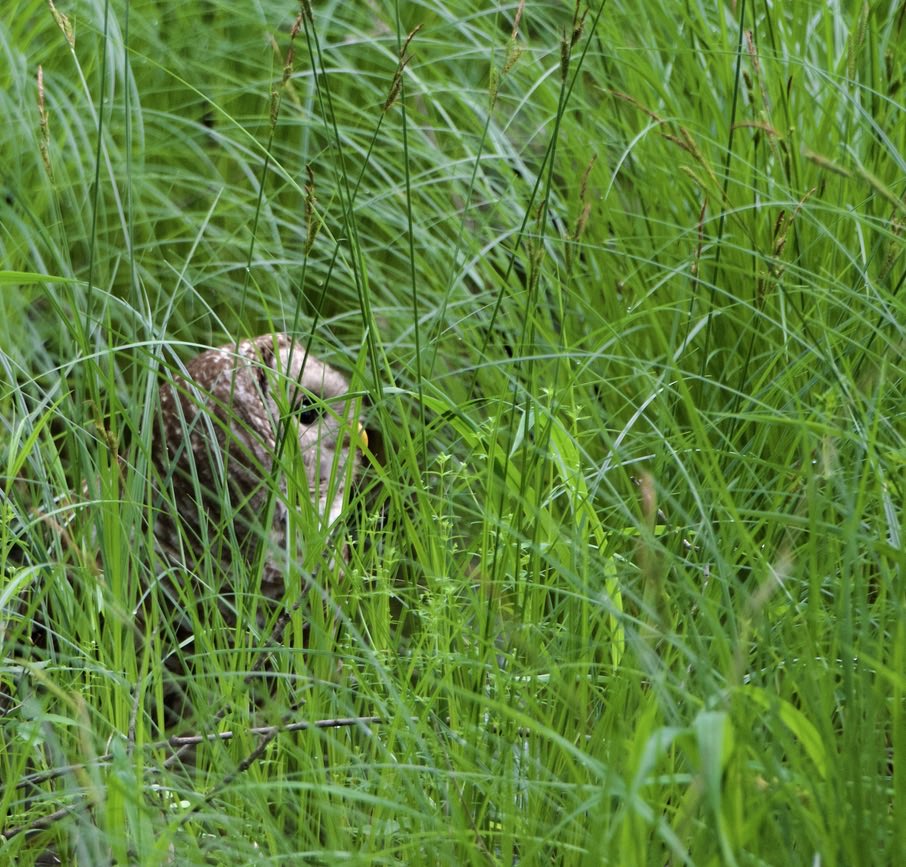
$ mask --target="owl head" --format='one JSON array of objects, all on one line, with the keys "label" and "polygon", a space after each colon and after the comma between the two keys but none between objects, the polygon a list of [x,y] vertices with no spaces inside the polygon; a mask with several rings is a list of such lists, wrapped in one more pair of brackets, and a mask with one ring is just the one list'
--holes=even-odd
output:
[{"label": "owl head", "polygon": [[[210,549],[204,542],[213,529],[223,538],[235,538],[246,551],[263,539],[274,552],[286,551],[289,508],[312,507],[323,530],[333,524],[342,512],[350,481],[357,476],[361,462],[360,447],[368,443],[358,415],[358,402],[349,393],[346,377],[308,353],[305,344],[286,334],[268,334],[205,351],[187,363],[184,374],[161,386],[159,434],[155,441],[154,457],[164,484],[172,490],[157,522],[157,535],[168,549]],[[275,576],[280,570],[275,566],[266,571]]]},{"label": "owl head", "polygon": [[258,337],[242,349],[255,375],[274,435],[274,449],[284,448],[285,458],[293,457],[285,452],[286,444],[296,444],[305,469],[313,504],[317,504],[319,514],[330,526],[341,512],[346,480],[357,475],[361,459],[359,446],[368,446],[367,436],[358,416],[357,403],[349,393],[349,384],[345,377],[333,368],[312,356],[301,342],[294,341],[289,335],[281,333]]}]

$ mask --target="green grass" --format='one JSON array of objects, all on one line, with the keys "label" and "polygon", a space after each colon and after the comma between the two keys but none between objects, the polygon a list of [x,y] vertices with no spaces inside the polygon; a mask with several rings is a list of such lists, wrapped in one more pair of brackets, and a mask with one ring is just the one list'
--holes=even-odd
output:
[{"label": "green grass", "polygon": [[[906,851],[906,584],[904,578],[906,282],[906,14],[898,3],[596,3],[577,17],[570,3],[528,4],[514,31],[518,5],[321,3],[290,32],[300,7],[287,3],[57,1],[7,0],[0,26],[0,685],[0,864],[30,865],[49,846],[68,864],[328,864],[897,865]],[[150,441],[159,377],[203,347],[274,329],[295,330],[366,395],[375,454],[340,526],[351,530],[346,574],[322,564],[326,539],[300,517],[308,548],[292,577],[316,582],[276,648],[254,623],[254,569],[232,575],[248,602],[235,629],[218,620],[216,563],[204,564],[190,599],[198,649],[180,649],[159,581],[166,567],[148,529],[155,503]],[[178,733],[233,732],[175,762],[162,716],[167,653],[180,657],[193,718]],[[250,728],[350,717],[380,721],[258,736]],[[267,659],[271,698],[247,679]]]}]

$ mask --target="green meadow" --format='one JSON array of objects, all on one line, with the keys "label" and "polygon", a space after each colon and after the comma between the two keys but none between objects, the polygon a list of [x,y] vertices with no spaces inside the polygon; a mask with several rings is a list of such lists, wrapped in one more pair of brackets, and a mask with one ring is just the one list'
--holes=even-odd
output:
[{"label": "green meadow", "polygon": [[[906,6],[893,0],[802,2],[415,2],[2,0],[0,49],[0,865],[678,865],[901,865],[906,859]],[[159,386],[202,349],[280,330],[348,376],[370,438],[360,478],[331,528],[303,503],[293,524],[303,554],[285,557],[288,597],[280,615],[259,618],[261,559],[178,568],[154,544],[154,518],[168,494],[151,456]],[[224,619],[217,597],[228,581],[238,597],[236,617]],[[163,583],[180,589],[184,612],[175,614]],[[183,694],[178,722],[166,717],[174,688]]]}]

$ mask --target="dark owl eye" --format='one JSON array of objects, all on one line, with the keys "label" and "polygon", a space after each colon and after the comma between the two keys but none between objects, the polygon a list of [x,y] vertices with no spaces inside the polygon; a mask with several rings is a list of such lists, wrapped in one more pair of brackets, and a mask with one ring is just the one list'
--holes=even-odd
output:
[{"label": "dark owl eye", "polygon": [[307,425],[313,424],[319,418],[319,411],[316,407],[301,400],[295,413],[300,423]]}]

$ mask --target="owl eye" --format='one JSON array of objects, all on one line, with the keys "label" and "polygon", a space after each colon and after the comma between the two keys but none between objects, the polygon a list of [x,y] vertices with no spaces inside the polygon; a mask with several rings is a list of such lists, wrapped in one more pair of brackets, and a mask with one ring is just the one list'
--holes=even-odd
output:
[{"label": "owl eye", "polygon": [[313,424],[318,419],[320,414],[317,407],[307,403],[303,400],[299,404],[295,412],[296,416],[301,423],[307,425]]}]

